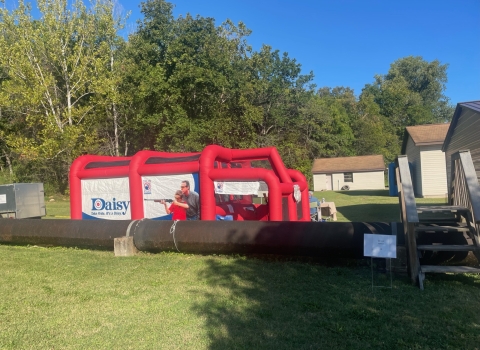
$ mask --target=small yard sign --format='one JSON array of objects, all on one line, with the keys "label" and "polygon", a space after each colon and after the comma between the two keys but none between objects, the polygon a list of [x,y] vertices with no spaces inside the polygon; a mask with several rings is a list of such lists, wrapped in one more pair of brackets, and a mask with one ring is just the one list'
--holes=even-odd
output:
[{"label": "small yard sign", "polygon": [[396,235],[388,235],[368,234],[364,234],[364,256],[384,258],[396,258]]}]

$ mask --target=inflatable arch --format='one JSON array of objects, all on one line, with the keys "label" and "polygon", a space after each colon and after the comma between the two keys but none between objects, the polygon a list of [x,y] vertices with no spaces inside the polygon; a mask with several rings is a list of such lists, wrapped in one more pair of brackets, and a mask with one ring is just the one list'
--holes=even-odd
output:
[{"label": "inflatable arch", "polygon": [[127,219],[131,219],[130,208],[129,171],[131,157],[119,157],[88,155],[84,155],[79,157],[72,163],[69,176],[70,186],[70,203],[71,219],[94,219],[98,218],[116,220]]},{"label": "inflatable arch", "polygon": [[[79,157],[73,162],[70,171],[71,219],[86,219],[135,220],[145,218],[161,220],[171,220],[171,216],[166,214],[162,206],[152,201],[154,199],[171,199],[183,180],[189,180],[192,189],[200,194],[201,209],[200,214],[201,220],[212,220],[229,215],[234,220],[306,221],[310,220],[307,182],[303,174],[298,171],[286,168],[275,147],[241,150],[212,145],[197,153],[174,153],[151,151],[141,151],[131,157],[116,157],[88,155]],[[263,181],[268,187],[268,200],[266,204],[254,204],[252,194],[257,193],[259,181]],[[264,160],[268,161],[271,169],[258,168],[252,167],[251,161]]]},{"label": "inflatable arch", "polygon": [[147,200],[163,198],[168,199],[173,198],[174,192],[180,188],[180,183],[185,180],[189,181],[191,185],[191,189],[197,192],[200,192],[198,178],[200,153],[174,153],[150,151],[140,151],[132,157],[129,174],[130,196],[132,211],[132,220],[146,218],[170,220],[172,216],[165,213],[163,206]]}]

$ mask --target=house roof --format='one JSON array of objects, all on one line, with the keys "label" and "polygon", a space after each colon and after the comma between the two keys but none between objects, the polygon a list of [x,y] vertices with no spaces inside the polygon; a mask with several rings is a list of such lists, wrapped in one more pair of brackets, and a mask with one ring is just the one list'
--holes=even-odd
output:
[{"label": "house roof", "polygon": [[312,173],[325,173],[348,172],[375,171],[382,171],[385,169],[385,165],[383,155],[371,155],[367,156],[344,157],[332,158],[323,158],[315,159],[312,168]]},{"label": "house roof", "polygon": [[414,142],[415,146],[438,145],[442,145],[444,143],[450,123],[444,123],[440,124],[428,124],[412,126],[408,126],[405,131],[404,138],[402,144],[401,153],[404,154],[406,153],[406,147],[408,139],[408,136],[410,136]]},{"label": "house roof", "polygon": [[442,151],[444,151],[445,152],[447,148],[455,129],[461,114],[465,108],[472,110],[479,113],[479,117],[480,115],[480,101],[469,101],[471,102],[466,102],[458,103],[455,110],[452,120],[442,147]]}]

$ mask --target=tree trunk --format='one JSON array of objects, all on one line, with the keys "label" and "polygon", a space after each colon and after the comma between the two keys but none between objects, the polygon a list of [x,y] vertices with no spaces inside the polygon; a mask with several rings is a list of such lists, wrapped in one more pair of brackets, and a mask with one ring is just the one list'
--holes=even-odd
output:
[{"label": "tree trunk", "polygon": [[3,149],[7,165],[9,169],[10,176],[13,176],[13,170],[12,166],[11,161],[6,151],[4,150]]},{"label": "tree trunk", "polygon": [[116,156],[119,156],[119,141],[118,122],[118,112],[117,112],[115,103],[112,103],[112,107],[114,126],[114,151]]}]

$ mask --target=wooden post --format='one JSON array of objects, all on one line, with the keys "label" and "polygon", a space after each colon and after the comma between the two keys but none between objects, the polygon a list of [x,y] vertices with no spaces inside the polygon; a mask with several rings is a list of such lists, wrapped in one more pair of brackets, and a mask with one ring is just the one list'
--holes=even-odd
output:
[{"label": "wooden post", "polygon": [[414,284],[417,284],[420,270],[416,240],[415,226],[419,222],[413,188],[407,156],[399,156],[397,159],[397,167],[396,171],[397,181],[399,188],[399,198],[404,232],[406,244],[407,262],[407,268],[409,276]]},{"label": "wooden post", "polygon": [[407,255],[408,253],[408,258],[409,266],[408,264],[409,271],[409,275],[413,284],[418,284],[419,268],[420,268],[419,264],[416,240],[415,228],[415,224],[411,223],[408,223],[407,233],[407,237],[406,242],[408,246]]}]

